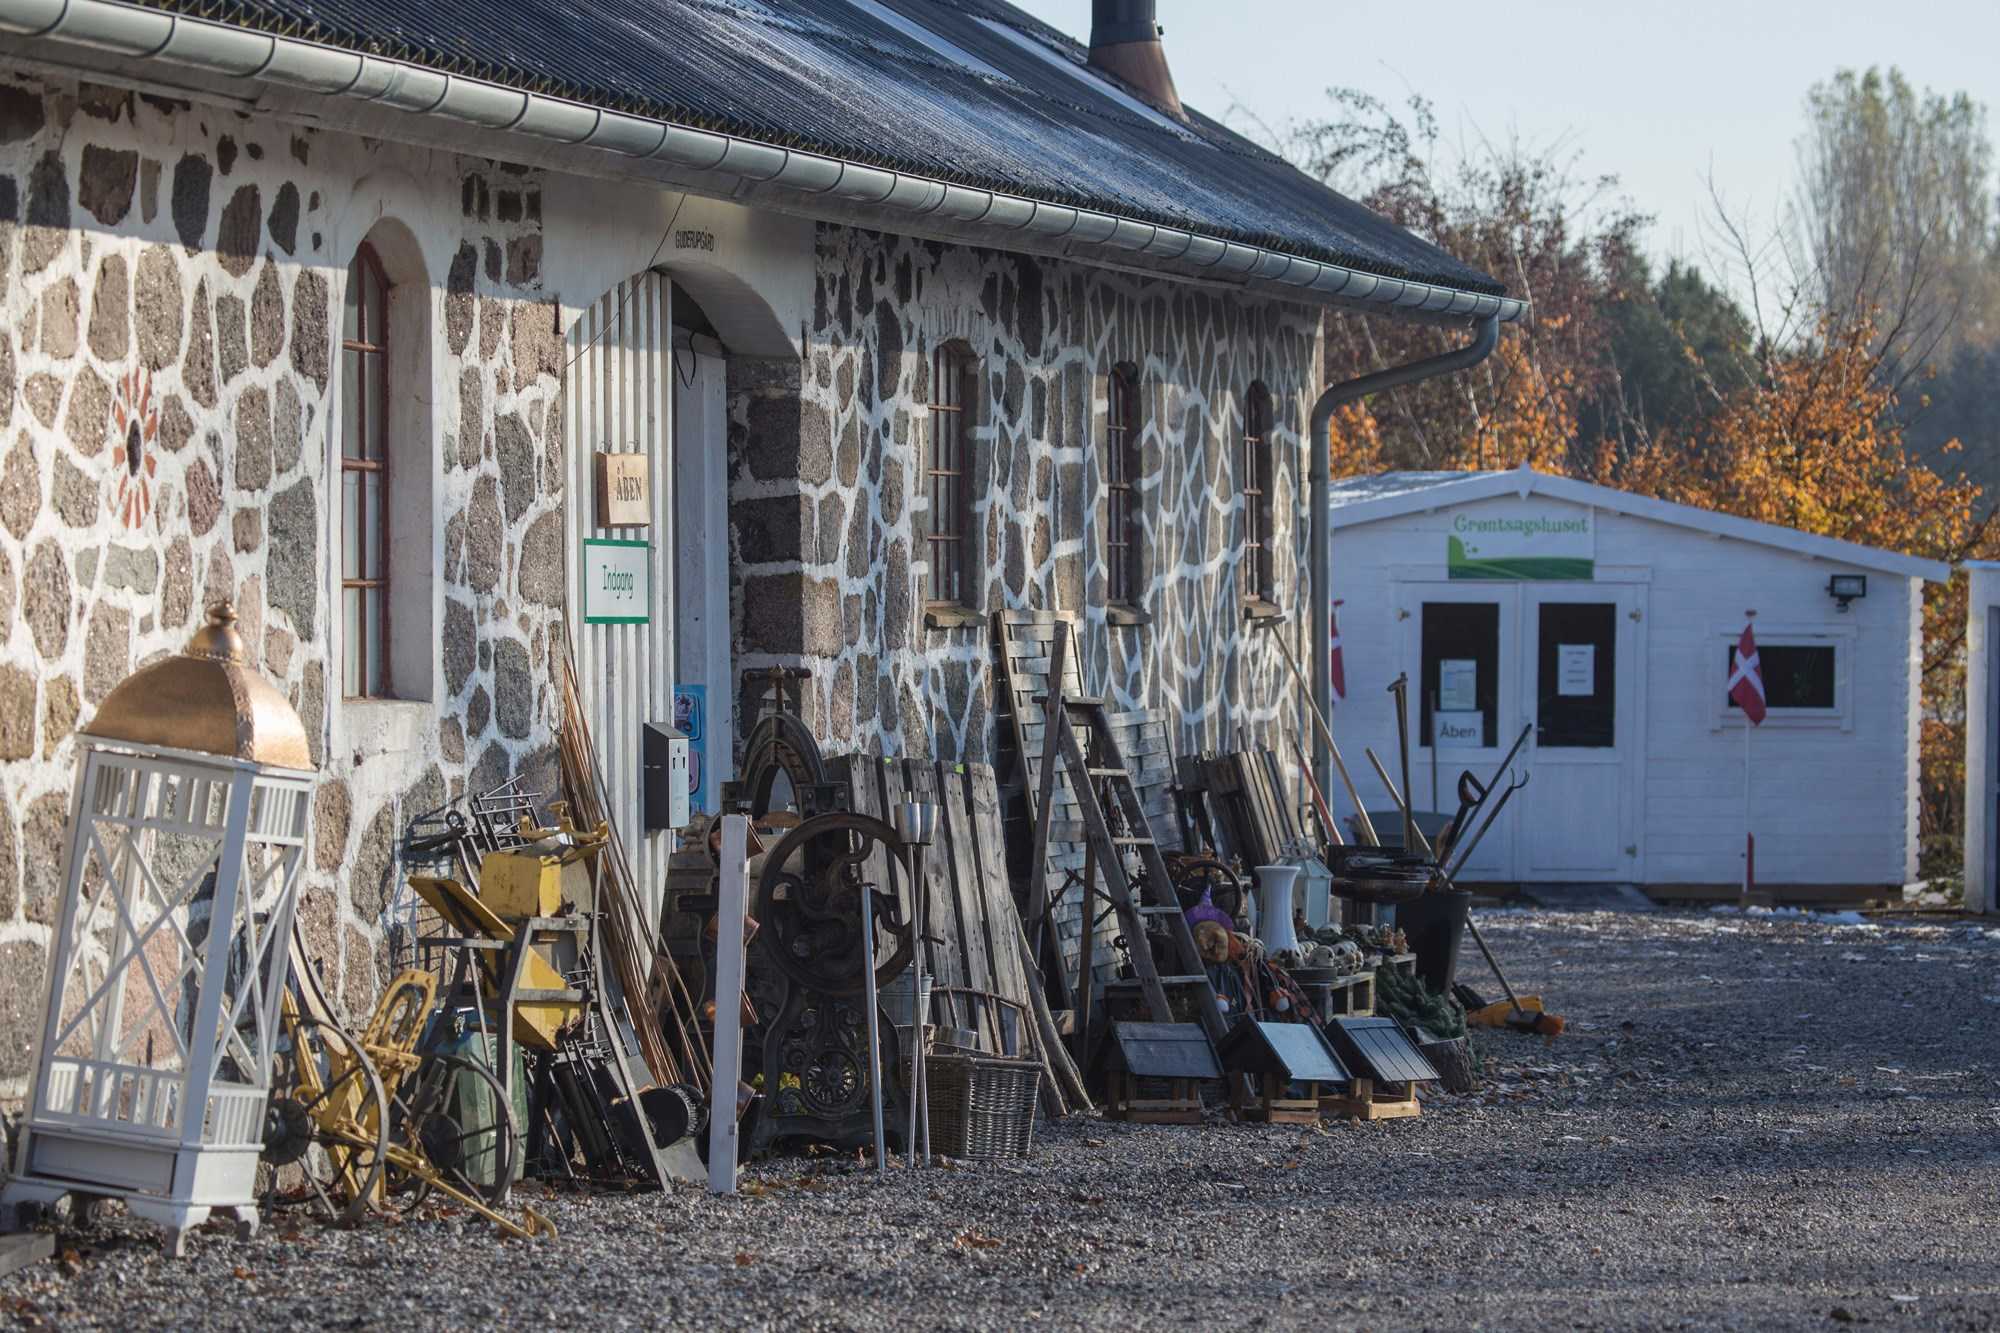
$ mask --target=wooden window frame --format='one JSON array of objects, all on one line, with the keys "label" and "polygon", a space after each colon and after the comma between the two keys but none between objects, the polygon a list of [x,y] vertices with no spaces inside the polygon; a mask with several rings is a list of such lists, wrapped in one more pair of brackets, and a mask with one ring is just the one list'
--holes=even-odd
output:
[{"label": "wooden window frame", "polygon": [[[342,338],[343,374],[349,373],[345,353],[355,353],[354,423],[342,421],[339,496],[346,505],[346,477],[350,472],[376,476],[376,578],[346,578],[346,515],[340,524],[343,634],[358,634],[359,644],[343,644],[341,667],[343,696],[358,699],[392,697],[388,515],[390,507],[390,429],[387,405],[392,397],[388,305],[392,285],[374,247],[365,241],[357,249],[348,276],[356,304],[356,339]],[[367,693],[370,629],[365,607],[371,591],[378,602],[373,633],[379,636],[380,693]],[[379,387],[383,398],[379,439],[370,440],[370,392],[377,387],[371,373],[378,358],[380,367]],[[364,612],[349,625],[344,611],[347,591],[360,590]],[[362,693],[350,693],[345,662],[351,653],[360,664]],[[371,324],[370,288],[380,291],[380,308]],[[350,429],[357,433],[361,457],[349,453]],[[365,482],[356,485],[366,520]]]},{"label": "wooden window frame", "polygon": [[1105,551],[1108,603],[1135,609],[1140,603],[1141,585],[1138,557],[1141,522],[1138,486],[1142,470],[1139,377],[1131,366],[1116,366],[1108,377],[1104,459],[1106,504]]},{"label": "wooden window frame", "polygon": [[1270,438],[1273,418],[1270,393],[1261,380],[1252,383],[1246,395],[1239,492],[1243,501],[1244,537],[1239,566],[1241,598],[1247,603],[1276,603],[1274,480],[1275,458]]},{"label": "wooden window frame", "polygon": [[977,381],[972,350],[963,341],[953,341],[938,347],[933,355],[928,452],[923,473],[929,508],[925,531],[927,609],[966,608],[972,605],[972,584],[968,576],[967,550],[974,527],[971,521],[972,438]]}]

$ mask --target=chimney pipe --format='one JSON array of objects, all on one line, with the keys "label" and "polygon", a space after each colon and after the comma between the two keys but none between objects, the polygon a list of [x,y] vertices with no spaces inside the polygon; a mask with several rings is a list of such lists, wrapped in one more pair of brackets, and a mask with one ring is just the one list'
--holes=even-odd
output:
[{"label": "chimney pipe", "polygon": [[1188,118],[1180,100],[1165,56],[1154,0],[1093,0],[1089,63],[1129,85],[1147,101],[1182,122]]}]

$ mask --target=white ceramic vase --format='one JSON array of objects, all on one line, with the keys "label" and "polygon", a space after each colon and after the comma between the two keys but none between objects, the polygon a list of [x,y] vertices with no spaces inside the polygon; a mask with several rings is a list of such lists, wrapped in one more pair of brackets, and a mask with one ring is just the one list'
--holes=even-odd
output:
[{"label": "white ceramic vase", "polygon": [[1300,872],[1297,866],[1281,865],[1268,865],[1255,868],[1258,898],[1258,935],[1270,955],[1285,951],[1301,951],[1294,924],[1293,902],[1296,882]]}]

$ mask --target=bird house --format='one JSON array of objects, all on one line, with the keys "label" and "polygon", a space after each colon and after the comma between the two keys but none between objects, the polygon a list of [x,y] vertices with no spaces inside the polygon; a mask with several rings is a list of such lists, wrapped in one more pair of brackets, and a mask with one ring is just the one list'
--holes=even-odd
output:
[{"label": "bird house", "polygon": [[1347,1086],[1351,1075],[1317,1027],[1310,1024],[1261,1022],[1247,1018],[1239,1019],[1217,1048],[1223,1067],[1229,1074],[1244,1076],[1232,1079],[1232,1111],[1238,1119],[1280,1123],[1316,1123],[1319,1119],[1322,1090]]},{"label": "bird house", "polygon": [[1394,1018],[1346,1016],[1333,1018],[1326,1029],[1334,1049],[1354,1071],[1352,1086],[1343,1094],[1322,1097],[1321,1108],[1326,1114],[1374,1120],[1420,1115],[1419,1085],[1440,1078],[1435,1069]]},{"label": "bird house", "polygon": [[294,709],[249,662],[231,608],[218,605],[181,653],[144,666],[117,685],[79,737],[80,767],[67,824],[60,902],[36,1072],[21,1126],[14,1169],[0,1202],[11,1214],[67,1196],[121,1198],[132,1213],[167,1227],[171,1249],[215,1210],[232,1211],[245,1231],[256,1229],[256,1179],[314,779],[306,733]]},{"label": "bird house", "polygon": [[1172,1024],[1113,1021],[1106,1054],[1107,1092],[1104,1118],[1147,1123],[1201,1123],[1203,1116],[1201,1083],[1221,1079],[1224,1074],[1204,1030],[1197,1024]]}]

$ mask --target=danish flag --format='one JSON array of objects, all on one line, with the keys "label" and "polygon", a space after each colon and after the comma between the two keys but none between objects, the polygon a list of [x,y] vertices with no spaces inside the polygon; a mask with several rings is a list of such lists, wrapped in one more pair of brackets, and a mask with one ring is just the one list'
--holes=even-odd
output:
[{"label": "danish flag", "polygon": [[1337,608],[1344,603],[1336,598],[1329,615],[1330,633],[1329,681],[1331,688],[1331,701],[1337,703],[1344,700],[1346,691],[1341,635],[1337,621]]},{"label": "danish flag", "polygon": [[1747,622],[1738,643],[1734,663],[1728,681],[1728,697],[1737,704],[1751,725],[1760,725],[1766,715],[1766,700],[1758,653],[1751,624]]}]

